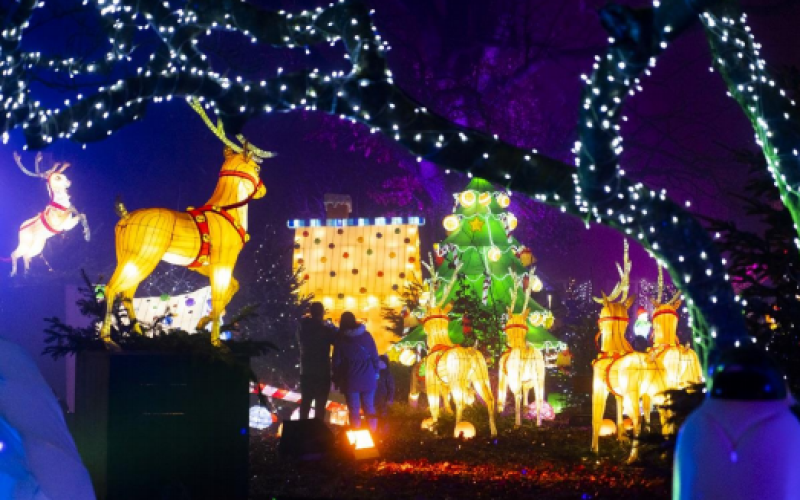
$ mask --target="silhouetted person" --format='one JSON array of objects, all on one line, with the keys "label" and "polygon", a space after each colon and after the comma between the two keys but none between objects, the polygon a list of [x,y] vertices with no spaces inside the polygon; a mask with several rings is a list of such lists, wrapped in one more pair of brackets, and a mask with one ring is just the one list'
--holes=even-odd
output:
[{"label": "silhouetted person", "polygon": [[300,384],[301,392],[300,419],[307,419],[312,401],[315,401],[315,418],[324,420],[326,406],[330,389],[331,377],[330,349],[336,335],[336,331],[334,327],[324,322],[324,305],[319,302],[313,302],[310,307],[310,317],[301,318],[297,334],[300,347],[300,367],[301,373]]},{"label": "silhouetted person", "polygon": [[349,413],[350,425],[357,428],[361,426],[360,408],[363,403],[365,415],[369,421],[371,427],[374,431],[377,423],[375,419],[374,397],[379,371],[379,358],[374,340],[363,324],[358,324],[352,312],[344,312],[341,317],[339,334],[334,344],[333,363],[333,374],[334,382],[345,396]]},{"label": "silhouetted person", "polygon": [[389,368],[389,360],[387,355],[379,355],[379,376],[375,393],[374,401],[377,414],[383,416],[387,414],[389,405],[393,403],[395,390],[395,382],[392,374]]}]

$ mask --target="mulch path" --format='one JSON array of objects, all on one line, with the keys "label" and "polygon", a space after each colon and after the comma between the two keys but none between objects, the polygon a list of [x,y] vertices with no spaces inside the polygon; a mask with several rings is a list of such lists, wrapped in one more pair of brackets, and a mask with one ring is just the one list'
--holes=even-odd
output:
[{"label": "mulch path", "polygon": [[601,438],[601,454],[597,457],[589,452],[590,430],[549,423],[540,429],[526,421],[521,429],[513,429],[513,420],[508,417],[499,417],[497,438],[489,438],[488,427],[477,412],[464,414],[478,429],[478,437],[469,441],[452,438],[453,420],[443,419],[439,432],[443,437],[419,428],[425,413],[403,410],[385,419],[377,438],[381,459],[356,461],[341,452],[323,461],[303,462],[279,458],[277,450],[279,439],[273,432],[266,431],[251,438],[251,499],[280,498],[395,498],[405,499],[454,498],[619,499],[646,498],[656,500],[670,498],[671,463],[660,450],[651,448],[642,461],[632,466],[624,464],[629,449],[610,438]]}]

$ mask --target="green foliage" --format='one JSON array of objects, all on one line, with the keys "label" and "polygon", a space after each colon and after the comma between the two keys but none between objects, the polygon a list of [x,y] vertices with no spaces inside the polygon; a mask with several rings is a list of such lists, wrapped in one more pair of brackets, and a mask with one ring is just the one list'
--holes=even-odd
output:
[{"label": "green foliage", "polygon": [[[483,305],[480,297],[476,296],[475,291],[465,283],[462,277],[456,286],[451,303],[453,307],[451,313],[453,317],[459,319],[463,329],[463,345],[470,346],[475,345],[484,355],[488,366],[492,367],[506,349],[506,338],[504,332],[504,311],[501,304],[493,302]],[[464,328],[465,324],[472,325]]]},{"label": "green foliage", "polygon": [[398,338],[404,336],[404,316],[417,308],[420,302],[420,297],[424,290],[424,284],[418,276],[412,272],[406,284],[403,288],[400,297],[403,306],[399,312],[396,308],[386,307],[382,307],[382,317],[391,326],[386,330],[392,333]]}]

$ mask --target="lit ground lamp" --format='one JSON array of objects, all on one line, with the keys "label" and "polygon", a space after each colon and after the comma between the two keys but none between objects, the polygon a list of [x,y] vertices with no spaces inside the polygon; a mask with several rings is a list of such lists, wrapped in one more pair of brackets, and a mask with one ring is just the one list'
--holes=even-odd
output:
[{"label": "lit ground lamp", "polygon": [[359,429],[355,430],[350,430],[346,432],[350,446],[353,446],[355,458],[357,460],[377,458],[380,456],[369,430],[365,429]]},{"label": "lit ground lamp", "polygon": [[476,431],[474,425],[469,422],[465,421],[460,421],[456,426],[454,432],[454,436],[458,438],[470,439],[475,437]]}]

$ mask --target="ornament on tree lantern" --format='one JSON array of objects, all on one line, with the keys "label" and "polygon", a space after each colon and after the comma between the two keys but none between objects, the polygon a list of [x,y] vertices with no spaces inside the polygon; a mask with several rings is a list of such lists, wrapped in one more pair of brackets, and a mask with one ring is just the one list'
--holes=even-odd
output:
[{"label": "ornament on tree lantern", "polygon": [[518,224],[518,220],[514,214],[510,213],[508,213],[506,217],[508,228],[511,232],[512,231],[516,228]]},{"label": "ornament on tree lantern", "polygon": [[536,293],[540,292],[543,288],[543,284],[541,280],[538,276],[534,275],[529,277],[532,283],[531,284],[531,290],[535,293]]},{"label": "ornament on tree lantern", "polygon": [[399,362],[403,365],[409,367],[414,366],[417,361],[417,354],[414,350],[408,349],[404,349],[400,354],[399,358]]},{"label": "ornament on tree lantern", "polygon": [[[507,310],[508,318],[505,328],[508,349],[500,358],[498,368],[498,410],[502,412],[504,408],[507,391],[511,390],[514,397],[516,418],[515,423],[517,427],[521,426],[522,408],[528,406],[528,397],[530,390],[534,390],[536,401],[537,426],[541,426],[542,412],[542,404],[544,400],[545,368],[545,362],[544,357],[540,351],[528,345],[526,339],[528,328],[526,320],[529,314],[528,305],[531,292],[530,288],[521,288],[523,279],[512,272],[513,286],[511,293],[511,299]],[[524,294],[522,309],[519,313],[515,313],[515,306],[520,288]]]},{"label": "ornament on tree lantern", "polygon": [[530,249],[526,247],[520,251],[518,256],[523,266],[529,267],[535,263],[535,259]]},{"label": "ornament on tree lantern", "polygon": [[[426,389],[432,418],[435,423],[438,419],[442,398],[447,405],[451,397],[456,407],[456,427],[461,421],[463,410],[469,396],[474,390],[488,406],[491,435],[497,435],[494,414],[494,398],[491,391],[487,365],[482,353],[474,348],[455,346],[449,336],[449,312],[452,306],[448,304],[443,307],[437,304],[436,286],[443,281],[436,272],[431,255],[431,264],[425,263],[430,273],[430,299],[423,305],[425,313],[423,324],[430,352],[425,361],[426,368],[425,373]],[[451,281],[444,289],[438,302],[445,303],[455,283],[461,266],[457,266]]]},{"label": "ornament on tree lantern", "polygon": [[434,258],[435,264],[438,268],[439,267],[443,264],[445,259],[444,256],[435,256]]},{"label": "ornament on tree lantern", "polygon": [[491,247],[487,254],[489,260],[493,262],[497,262],[502,257],[502,253],[499,248],[498,248],[494,246],[492,247]]},{"label": "ornament on tree lantern", "polygon": [[448,232],[452,232],[456,231],[459,227],[459,220],[457,216],[453,215],[448,215],[443,220],[443,226]]},{"label": "ornament on tree lantern", "polygon": [[571,369],[572,365],[573,357],[569,349],[563,349],[558,355],[556,359],[556,366],[559,370],[563,371],[567,371]]},{"label": "ornament on tree lantern", "polygon": [[492,198],[490,193],[486,192],[481,192],[478,197],[478,201],[481,206],[487,207],[490,205]]},{"label": "ornament on tree lantern", "polygon": [[510,203],[510,199],[508,195],[504,193],[499,193],[496,198],[499,206],[504,209],[508,207]]},{"label": "ornament on tree lantern", "polygon": [[466,207],[470,207],[474,205],[476,200],[476,195],[474,191],[469,190],[461,193],[459,197],[459,200],[462,206]]},{"label": "ornament on tree lantern", "polygon": [[[129,213],[121,202],[116,205],[121,219],[116,228],[117,267],[107,286],[107,308],[100,334],[103,340],[110,343],[111,318],[116,297],[121,294],[130,319],[135,320],[131,299],[136,288],[156,267],[162,259],[200,271],[210,279],[212,298],[211,314],[200,321],[197,328],[201,329],[212,322],[211,343],[220,346],[220,318],[225,307],[239,288],[232,274],[240,252],[249,238],[246,230],[248,205],[251,200],[264,197],[266,189],[259,177],[261,167],[258,162],[273,155],[253,146],[240,136],[241,147],[226,137],[221,124],[213,126],[199,101],[193,100],[192,106],[205,122],[226,145],[225,158],[216,188],[211,198],[204,206],[183,213],[161,208],[143,209]],[[141,334],[141,327],[134,321],[134,330]]]},{"label": "ornament on tree lantern", "polygon": [[19,242],[17,248],[11,253],[10,258],[12,266],[11,276],[15,276],[17,272],[17,260],[22,257],[25,273],[29,270],[31,259],[41,254],[48,239],[53,236],[73,229],[78,223],[82,224],[85,241],[90,241],[90,232],[85,214],[79,212],[72,204],[67,190],[72,184],[63,172],[69,167],[70,163],[55,163],[53,167],[44,172],[39,172],[39,164],[42,159],[42,154],[38,152],[35,162],[35,171],[31,172],[24,167],[18,154],[14,152],[15,161],[22,172],[29,176],[39,178],[45,181],[50,195],[50,201],[42,212],[22,223],[18,234]]}]

